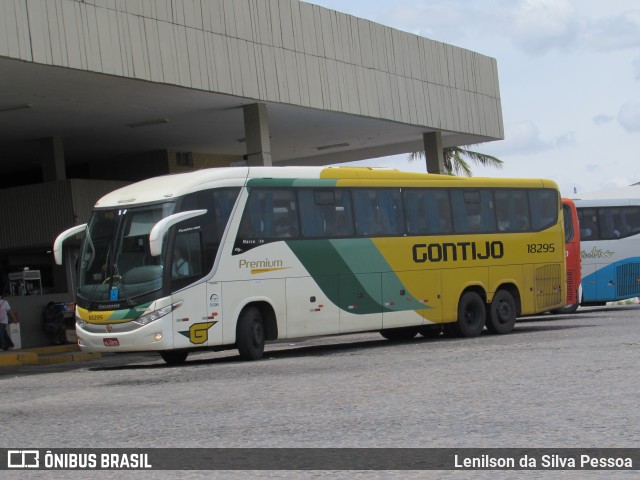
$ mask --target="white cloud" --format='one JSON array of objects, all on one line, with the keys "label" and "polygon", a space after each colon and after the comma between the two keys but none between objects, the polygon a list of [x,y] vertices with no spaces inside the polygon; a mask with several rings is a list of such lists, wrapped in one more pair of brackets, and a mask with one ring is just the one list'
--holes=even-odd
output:
[{"label": "white cloud", "polygon": [[593,117],[593,122],[594,124],[599,126],[607,124],[612,122],[615,118],[614,116],[605,114],[599,114]]},{"label": "white cloud", "polygon": [[424,37],[448,43],[457,44],[464,38],[473,38],[477,43],[479,30],[484,33],[501,30],[496,25],[503,25],[506,19],[505,1],[507,5],[509,0],[484,0],[480,1],[466,0],[432,0],[428,1],[419,0],[385,2],[393,6],[376,20],[382,23],[403,29]]},{"label": "white cloud", "polygon": [[579,17],[570,3],[564,0],[525,0],[520,3],[511,32],[513,41],[522,49],[531,54],[542,54],[555,49],[563,50],[570,49],[574,46],[581,27]]},{"label": "white cloud", "polygon": [[515,45],[528,54],[539,55],[552,51],[560,51],[565,52],[574,50],[607,52],[640,47],[640,10],[628,10],[612,16],[599,17],[592,11],[590,16],[584,13],[587,9],[575,7],[576,3],[565,0],[522,0],[513,14],[515,18],[505,25],[505,31],[509,32]]},{"label": "white cloud", "polygon": [[635,79],[639,81],[640,81],[640,56],[638,57],[637,57],[633,60],[632,64],[635,74]]},{"label": "white cloud", "polygon": [[622,106],[618,114],[618,121],[627,132],[632,133],[640,132],[640,103],[629,103]]},{"label": "white cloud", "polygon": [[622,49],[632,48],[640,46],[640,11],[627,11],[618,15],[604,18],[589,22],[583,32],[584,46],[598,50],[607,52]]},{"label": "white cloud", "polygon": [[486,150],[490,150],[492,154],[501,155],[527,155],[541,152],[556,148],[560,148],[570,146],[574,144],[574,132],[570,131],[556,137],[545,139],[541,137],[538,127],[532,121],[525,121],[514,124],[505,126],[505,140],[500,142],[494,142],[486,144]]},{"label": "white cloud", "polygon": [[584,166],[584,170],[590,173],[598,172],[602,170],[602,168],[600,164],[589,163]]}]

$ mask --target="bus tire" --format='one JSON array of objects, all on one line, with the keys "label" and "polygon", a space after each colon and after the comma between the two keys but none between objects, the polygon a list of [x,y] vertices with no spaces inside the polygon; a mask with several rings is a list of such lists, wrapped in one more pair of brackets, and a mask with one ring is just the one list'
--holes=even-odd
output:
[{"label": "bus tire", "polygon": [[568,305],[564,307],[557,309],[552,310],[551,313],[554,314],[569,314],[573,313],[578,309],[579,305],[579,304],[575,303],[577,304]]},{"label": "bus tire", "polygon": [[486,319],[486,310],[485,303],[481,297],[476,293],[472,291],[467,291],[460,297],[458,308],[458,320],[454,327],[458,336],[467,338],[479,336],[484,328]]},{"label": "bus tire", "polygon": [[564,314],[568,314],[576,312],[579,307],[579,303],[574,303],[576,304],[566,306],[560,309],[560,313]]},{"label": "bus tire", "polygon": [[164,351],[161,351],[160,354],[163,360],[169,365],[179,365],[184,363],[189,353],[188,351],[182,350],[168,350]]},{"label": "bus tire", "polygon": [[265,338],[265,333],[264,324],[260,310],[257,307],[251,306],[246,308],[242,311],[238,320],[236,334],[236,345],[240,355],[243,360],[257,360],[262,358],[264,352]]},{"label": "bus tire", "polygon": [[418,333],[418,327],[401,327],[399,328],[384,329],[379,332],[385,339],[392,341],[407,341],[413,339]]},{"label": "bus tire", "polygon": [[488,317],[486,321],[486,325],[489,332],[496,334],[505,334],[509,333],[513,330],[516,320],[516,303],[512,295],[507,290],[501,289],[496,292],[490,305]]}]

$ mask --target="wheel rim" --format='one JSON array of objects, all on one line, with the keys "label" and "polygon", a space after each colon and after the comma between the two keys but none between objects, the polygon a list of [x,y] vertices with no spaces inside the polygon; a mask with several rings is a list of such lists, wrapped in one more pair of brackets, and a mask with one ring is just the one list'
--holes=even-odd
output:
[{"label": "wheel rim", "polygon": [[476,308],[472,305],[467,305],[464,312],[464,318],[466,325],[473,328],[479,326],[480,322],[480,315]]},{"label": "wheel rim", "polygon": [[256,322],[254,325],[252,338],[252,342],[254,347],[261,347],[264,336],[264,331],[263,327],[260,323]]},{"label": "wheel rim", "polygon": [[508,302],[504,301],[500,301],[498,305],[496,310],[498,323],[503,325],[509,323],[511,318],[512,312],[511,307]]}]

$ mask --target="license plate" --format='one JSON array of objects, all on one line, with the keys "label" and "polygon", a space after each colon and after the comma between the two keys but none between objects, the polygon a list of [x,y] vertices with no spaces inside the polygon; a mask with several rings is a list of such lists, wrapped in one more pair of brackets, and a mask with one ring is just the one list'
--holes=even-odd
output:
[{"label": "license plate", "polygon": [[119,346],[119,340],[116,338],[107,338],[103,339],[104,346],[114,347]]}]

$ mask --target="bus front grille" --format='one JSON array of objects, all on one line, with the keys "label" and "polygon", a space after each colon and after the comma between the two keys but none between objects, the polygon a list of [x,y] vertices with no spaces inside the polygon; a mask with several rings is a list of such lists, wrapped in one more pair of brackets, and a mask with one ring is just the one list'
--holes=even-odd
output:
[{"label": "bus front grille", "polygon": [[548,264],[536,268],[535,275],[536,307],[539,312],[548,307],[556,307],[564,301],[563,296],[563,292],[564,288],[561,284],[561,269],[563,266],[559,264]]},{"label": "bus front grille", "polygon": [[616,293],[619,298],[627,298],[635,296],[640,296],[640,263],[629,263],[616,266]]}]

